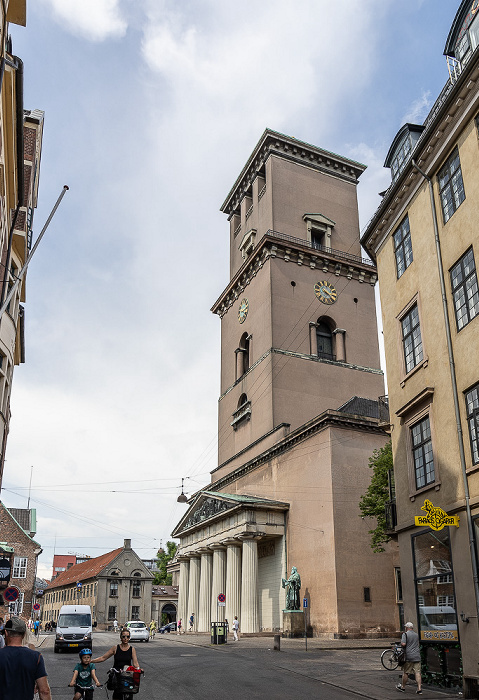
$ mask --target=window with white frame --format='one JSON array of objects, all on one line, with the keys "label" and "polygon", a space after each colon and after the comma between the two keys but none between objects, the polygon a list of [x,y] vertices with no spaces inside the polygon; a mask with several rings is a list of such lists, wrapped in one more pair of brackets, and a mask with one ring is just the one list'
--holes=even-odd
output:
[{"label": "window with white frame", "polygon": [[12,578],[26,578],[27,574],[27,566],[28,558],[24,557],[14,557],[13,573]]},{"label": "window with white frame", "polygon": [[467,417],[469,429],[469,433],[471,448],[472,460],[475,465],[479,462],[479,384],[477,384],[465,393]]},{"label": "window with white frame", "polygon": [[444,223],[448,223],[447,222],[465,199],[465,194],[458,150],[457,146],[439,173],[438,177],[440,193],[440,197],[443,214]]},{"label": "window with white frame", "polygon": [[472,248],[467,251],[450,271],[450,275],[457,329],[459,331],[469,323],[479,312],[479,292],[473,251]]},{"label": "window with white frame", "polygon": [[411,434],[416,490],[435,482],[435,473],[431,433],[429,416],[427,416],[411,427]]},{"label": "window with white frame", "polygon": [[397,278],[399,279],[413,261],[413,256],[409,220],[407,215],[397,230],[393,235],[395,258],[396,262]]},{"label": "window with white frame", "polygon": [[406,374],[408,373],[423,360],[423,351],[418,308],[416,303],[401,320],[402,337]]},{"label": "window with white frame", "polygon": [[437,605],[440,606],[449,606],[454,607],[454,595],[439,595],[441,596],[437,596]]}]

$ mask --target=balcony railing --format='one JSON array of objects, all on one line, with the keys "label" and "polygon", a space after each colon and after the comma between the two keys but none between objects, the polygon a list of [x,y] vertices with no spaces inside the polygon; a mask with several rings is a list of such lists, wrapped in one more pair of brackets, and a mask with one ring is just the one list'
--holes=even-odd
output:
[{"label": "balcony railing", "polygon": [[307,240],[295,237],[273,230],[268,230],[265,234],[285,241],[289,241],[295,244],[322,252],[347,261],[359,263],[373,267],[376,265],[368,258],[365,258],[343,251],[336,250],[319,244],[315,242],[314,244]]}]

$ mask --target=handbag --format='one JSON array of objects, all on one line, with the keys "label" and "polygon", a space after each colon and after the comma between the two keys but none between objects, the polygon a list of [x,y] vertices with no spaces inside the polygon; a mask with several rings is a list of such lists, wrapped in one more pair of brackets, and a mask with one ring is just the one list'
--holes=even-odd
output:
[{"label": "handbag", "polygon": [[406,649],[402,647],[398,652],[397,655],[398,665],[403,666],[406,662]]}]

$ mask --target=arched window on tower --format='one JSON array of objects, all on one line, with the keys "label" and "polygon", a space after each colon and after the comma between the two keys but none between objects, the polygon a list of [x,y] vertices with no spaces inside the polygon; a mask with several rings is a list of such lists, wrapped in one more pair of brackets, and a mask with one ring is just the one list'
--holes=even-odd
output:
[{"label": "arched window on tower", "polygon": [[251,416],[251,401],[248,400],[247,396],[244,392],[239,398],[236,411],[233,414],[233,420],[231,424],[235,432],[241,424],[250,420]]},{"label": "arched window on tower", "polygon": [[318,320],[316,327],[317,349],[318,357],[331,360],[335,359],[333,352],[333,334],[329,324],[322,320]]},{"label": "arched window on tower", "polygon": [[236,356],[236,381],[247,372],[250,366],[250,343],[251,337],[246,331],[241,337],[239,345],[235,352]]}]

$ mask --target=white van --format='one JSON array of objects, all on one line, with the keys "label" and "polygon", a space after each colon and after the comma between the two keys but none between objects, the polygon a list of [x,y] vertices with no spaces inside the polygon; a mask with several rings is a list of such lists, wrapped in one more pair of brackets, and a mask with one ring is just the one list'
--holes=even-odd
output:
[{"label": "white van", "polygon": [[85,648],[92,648],[92,616],[90,606],[84,605],[65,605],[61,607],[56,628],[56,635],[54,645],[54,652],[58,653],[63,649],[70,649],[78,651]]},{"label": "white van", "polygon": [[456,610],[451,606],[419,606],[420,624],[421,631],[434,630],[456,630],[457,628]]}]

